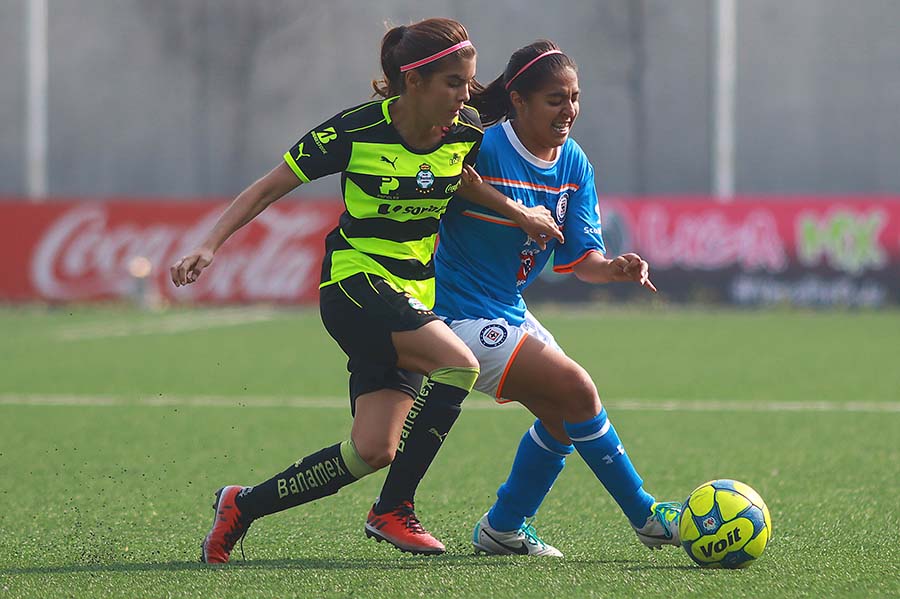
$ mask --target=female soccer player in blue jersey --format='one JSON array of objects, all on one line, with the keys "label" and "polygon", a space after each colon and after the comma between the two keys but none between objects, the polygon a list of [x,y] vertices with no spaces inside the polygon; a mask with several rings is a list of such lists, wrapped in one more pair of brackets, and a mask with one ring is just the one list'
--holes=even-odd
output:
[{"label": "female soccer player in blue jersey", "polygon": [[[384,82],[372,84],[382,99],[345,110],[308,132],[284,156],[284,161],[241,193],[225,211],[201,245],[170,267],[175,286],[190,284],[212,263],[214,253],[231,235],[268,206],[304,182],[340,171],[345,208],[337,227],[327,236],[320,288],[320,308],[324,326],[349,357],[351,409],[355,417],[349,439],[303,457],[282,472],[253,487],[227,486],[216,492],[214,524],[202,545],[203,562],[228,562],[232,548],[256,518],[324,497],[394,461],[389,477],[398,497],[411,497],[460,411],[460,404],[472,388],[479,370],[475,356],[432,311],[434,288],[433,250],[439,220],[460,182],[464,165],[473,163],[483,136],[477,113],[465,105],[475,73],[476,54],[464,26],[450,19],[429,19],[412,25],[393,28],[383,37],[381,54]],[[445,547],[421,526],[409,500],[374,507],[366,531],[411,553],[442,553]]]},{"label": "female soccer player in blue jersey", "polygon": [[526,519],[533,516],[563,467],[565,458],[576,449],[624,512],[643,543],[653,549],[665,544],[677,545],[678,504],[657,502],[642,486],[642,482],[619,439],[588,373],[562,351],[552,336],[527,309],[521,292],[535,279],[553,253],[554,270],[593,283],[633,281],[655,292],[646,262],[633,252],[610,259],[605,257],[593,167],[569,133],[579,111],[579,89],[575,63],[550,41],[538,41],[515,52],[502,75],[471,99],[485,124],[504,122],[486,130],[475,168],[484,181],[527,207],[544,207],[555,217],[564,239],[548,239],[545,249],[500,213],[458,198],[453,201],[440,225],[440,242],[436,253],[437,295],[435,310],[466,343],[479,360],[481,371],[475,388],[501,400],[519,401],[538,418],[523,436],[508,480],[499,489],[496,503],[475,526],[473,542],[477,551],[498,554],[562,555],[558,550],[540,540]]}]

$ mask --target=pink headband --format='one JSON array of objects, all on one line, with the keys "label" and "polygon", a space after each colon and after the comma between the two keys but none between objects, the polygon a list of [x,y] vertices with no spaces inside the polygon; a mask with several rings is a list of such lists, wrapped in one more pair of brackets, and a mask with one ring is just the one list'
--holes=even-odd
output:
[{"label": "pink headband", "polygon": [[400,72],[402,73],[420,67],[444,57],[463,48],[472,46],[471,41],[465,40],[444,50],[427,57],[400,67]]},{"label": "pink headband", "polygon": [[562,54],[562,51],[558,50],[549,50],[539,55],[530,61],[521,68],[505,85],[505,89],[508,90],[513,81],[526,70],[536,62],[541,59],[549,55],[558,54]]}]

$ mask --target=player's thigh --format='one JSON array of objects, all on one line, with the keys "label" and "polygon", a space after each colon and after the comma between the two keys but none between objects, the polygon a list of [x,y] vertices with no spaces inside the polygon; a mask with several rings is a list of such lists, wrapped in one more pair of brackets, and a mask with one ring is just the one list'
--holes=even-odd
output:
[{"label": "player's thigh", "polygon": [[532,336],[528,336],[514,356],[506,374],[501,391],[503,398],[521,403],[537,414],[553,409],[569,421],[587,420],[600,411],[600,403],[596,388],[587,372],[577,363],[560,351],[543,343]]},{"label": "player's thigh", "polygon": [[392,333],[392,339],[398,355],[398,366],[405,369],[426,374],[443,367],[458,367],[473,368],[478,367],[478,362],[470,349],[453,332],[449,327],[439,320],[427,323],[415,330]]},{"label": "player's thigh", "polygon": [[395,389],[393,370],[404,369],[426,374],[437,368],[451,366],[476,367],[477,363],[471,353],[447,328],[434,313],[408,294],[397,290],[385,280],[375,275],[360,273],[325,287],[320,292],[320,308],[326,329],[349,357],[348,368],[351,373],[351,385],[357,394],[378,390],[380,384]]}]

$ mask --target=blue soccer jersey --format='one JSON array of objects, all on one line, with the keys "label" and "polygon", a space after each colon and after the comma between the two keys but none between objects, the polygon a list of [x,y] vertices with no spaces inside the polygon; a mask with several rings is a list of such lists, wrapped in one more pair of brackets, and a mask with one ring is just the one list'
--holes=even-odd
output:
[{"label": "blue soccer jersey", "polygon": [[544,206],[554,214],[566,240],[563,245],[553,238],[544,251],[511,221],[488,209],[455,196],[441,222],[436,259],[436,313],[449,319],[504,318],[512,325],[521,325],[527,308],[520,293],[538,276],[553,252],[555,272],[567,273],[592,251],[604,252],[597,195],[595,190],[593,169],[579,145],[570,137],[561,148],[555,161],[549,162],[535,157],[523,146],[508,121],[486,130],[475,168],[482,178],[507,196],[529,207]]}]

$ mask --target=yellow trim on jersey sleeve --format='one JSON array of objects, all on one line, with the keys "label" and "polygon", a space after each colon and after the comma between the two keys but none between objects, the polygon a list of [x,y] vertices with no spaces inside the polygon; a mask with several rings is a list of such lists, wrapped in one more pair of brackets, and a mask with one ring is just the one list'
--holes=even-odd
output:
[{"label": "yellow trim on jersey sleeve", "polygon": [[311,181],[300,168],[296,162],[290,154],[290,150],[283,155],[283,157],[285,162],[291,169],[295,174],[301,181],[303,183],[307,183]]}]

